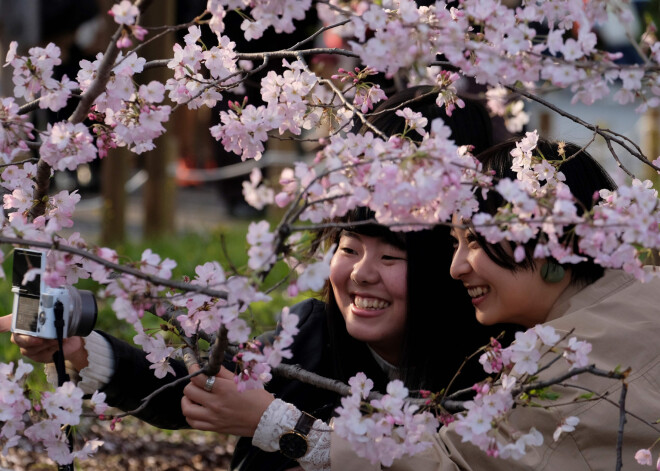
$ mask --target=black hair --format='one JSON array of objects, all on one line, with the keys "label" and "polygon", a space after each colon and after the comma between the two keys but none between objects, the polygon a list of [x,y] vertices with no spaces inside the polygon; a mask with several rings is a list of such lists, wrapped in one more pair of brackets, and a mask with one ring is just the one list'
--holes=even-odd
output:
[{"label": "black hair", "polygon": [[[565,176],[564,182],[578,202],[577,209],[579,214],[591,210],[596,202],[595,196],[600,189],[615,190],[617,185],[599,163],[585,150],[573,143],[564,143],[562,157],[559,150],[559,143],[539,138],[534,152],[551,162],[563,161],[558,168]],[[513,258],[513,243],[509,242],[509,248],[502,244],[488,244],[480,234],[475,234],[479,243],[486,253],[496,264],[512,271],[520,269],[534,269],[534,250],[539,240],[533,239],[524,244],[525,258],[520,264]],[[513,180],[517,178],[516,173],[511,169],[512,161],[511,151],[515,149],[518,138],[513,138],[499,144],[476,156],[483,165],[485,171],[492,170],[495,178],[508,178]],[[571,268],[571,283],[588,284],[592,283],[603,275],[605,269],[588,256],[586,261],[575,264],[565,264],[565,268]],[[489,191],[486,199],[480,200],[480,210],[494,215],[504,203],[503,197],[495,191]],[[578,240],[570,232],[560,240],[565,244],[570,245],[575,253],[579,253]]]},{"label": "black hair", "polygon": [[[469,297],[458,281],[452,279],[449,274],[452,252],[448,228],[440,226],[426,230],[407,232],[393,231],[380,224],[361,224],[374,218],[373,212],[364,208],[358,208],[336,222],[349,223],[351,232],[383,238],[386,242],[406,250],[408,262],[407,279],[407,314],[399,367],[403,375],[404,384],[411,390],[426,389],[436,392],[448,386],[466,358],[488,343],[491,336],[497,336],[504,326],[483,326],[476,321]],[[467,99],[465,108],[455,110],[450,118],[435,102],[437,94],[432,87],[420,86],[399,92],[381,104],[368,120],[386,134],[393,135],[403,131],[405,121],[394,113],[404,103],[414,111],[422,113],[430,121],[439,117],[448,124],[457,145],[474,144],[479,151],[492,146],[491,124],[485,108],[476,102]],[[331,359],[334,365],[336,378],[345,381],[361,370],[375,382],[375,389],[383,391],[388,379],[383,371],[375,365],[366,343],[356,340],[348,334],[344,320],[327,282],[324,292],[327,305]],[[485,377],[483,369],[475,359],[465,366],[451,387],[453,391],[471,386]],[[332,229],[325,232],[325,237],[336,243],[343,229]]]},{"label": "black hair", "polygon": [[[410,108],[415,112],[421,113],[428,121],[425,130],[429,131],[433,120],[439,118],[451,129],[451,137],[457,145],[472,145],[475,154],[483,151],[493,145],[493,136],[491,119],[485,107],[478,101],[462,97],[465,104],[463,108],[456,107],[450,116],[447,115],[445,107],[441,107],[436,104],[438,93],[437,88],[430,86],[415,86],[401,91],[395,94],[375,108],[368,121],[385,134],[389,136],[403,133],[405,126],[405,119],[395,114],[396,109]],[[368,130],[367,126],[359,123],[355,128],[356,132],[364,133]]]}]

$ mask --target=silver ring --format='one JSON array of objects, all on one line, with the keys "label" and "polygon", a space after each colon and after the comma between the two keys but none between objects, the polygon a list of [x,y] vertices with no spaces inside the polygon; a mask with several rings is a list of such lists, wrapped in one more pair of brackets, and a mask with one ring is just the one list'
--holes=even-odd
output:
[{"label": "silver ring", "polygon": [[212,392],[212,389],[215,382],[216,378],[215,376],[211,376],[207,378],[207,379],[204,386],[204,390],[208,392]]}]

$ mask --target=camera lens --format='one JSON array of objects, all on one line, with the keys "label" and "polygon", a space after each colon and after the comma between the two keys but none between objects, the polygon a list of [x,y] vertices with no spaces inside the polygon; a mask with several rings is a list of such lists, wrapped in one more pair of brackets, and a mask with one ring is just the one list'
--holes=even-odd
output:
[{"label": "camera lens", "polygon": [[79,324],[77,335],[86,336],[90,334],[94,328],[97,318],[98,311],[97,308],[96,300],[92,292],[87,290],[79,290],[81,301],[81,320]]},{"label": "camera lens", "polygon": [[96,300],[92,292],[87,290],[79,290],[73,287],[68,287],[68,293],[72,301],[67,336],[86,336],[91,333],[95,325],[97,318],[97,307]]}]

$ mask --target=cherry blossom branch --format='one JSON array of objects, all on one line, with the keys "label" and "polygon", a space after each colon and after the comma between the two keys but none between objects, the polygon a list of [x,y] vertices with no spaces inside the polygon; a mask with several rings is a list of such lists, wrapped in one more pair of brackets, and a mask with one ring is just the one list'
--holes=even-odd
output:
[{"label": "cherry blossom branch", "polygon": [[62,244],[57,241],[48,242],[0,236],[0,243],[16,245],[21,245],[54,250],[80,256],[93,261],[114,271],[131,275],[154,284],[180,290],[191,293],[198,293],[221,299],[227,299],[228,295],[226,291],[222,291],[214,290],[204,286],[191,284],[168,279],[142,272],[137,269],[109,261],[89,251],[68,245]]},{"label": "cherry blossom branch", "polygon": [[[93,103],[100,94],[104,92],[112,71],[116,59],[119,53],[119,49],[116,43],[121,34],[123,27],[119,26],[113,35],[109,43],[98,69],[97,75],[89,87],[82,96],[76,108],[67,121],[73,124],[80,123],[86,118],[87,114]],[[37,167],[37,172],[35,179],[36,186],[34,192],[34,199],[36,203],[32,208],[30,213],[32,220],[45,212],[48,191],[50,184],[51,166],[42,159],[40,159]],[[151,2],[151,0],[139,0],[136,4],[141,13],[145,10]]]},{"label": "cherry blossom branch", "polygon": [[[643,153],[637,144],[629,138],[611,130],[602,128],[596,125],[591,124],[574,115],[573,115],[542,98],[520,87],[505,85],[504,87],[515,93],[537,102],[550,109],[560,115],[569,119],[603,137],[606,141],[610,150],[618,165],[628,174],[633,177],[635,176],[630,172],[621,164],[620,160],[613,150],[610,141],[617,143],[640,161],[659,172],[660,168],[653,164]],[[630,147],[634,147],[634,150]]]},{"label": "cherry blossom branch", "polygon": [[350,22],[350,19],[348,19],[329,25],[325,26],[318,30],[310,36],[300,41],[286,50],[290,51],[294,51],[304,44],[310,42],[326,31],[339,27]]},{"label": "cherry blossom branch", "polygon": [[142,399],[140,406],[133,410],[114,415],[112,418],[117,419],[123,418],[131,415],[135,415],[144,409],[149,403],[149,402],[159,394],[165,391],[170,388],[174,387],[179,384],[187,381],[194,377],[205,373],[203,369],[200,369],[195,372],[179,378],[158,388]]},{"label": "cherry blossom branch", "polygon": [[595,365],[589,365],[587,366],[573,369],[561,375],[546,381],[536,381],[514,389],[515,395],[522,393],[528,392],[534,389],[540,389],[554,385],[572,377],[578,375],[585,373],[589,373],[597,376],[614,379],[623,380],[628,376],[629,371],[619,373],[615,371],[598,369]]},{"label": "cherry blossom branch", "polygon": [[[626,414],[631,417],[650,428],[652,430],[656,432],[660,433],[660,428],[641,417],[635,413],[630,411],[626,411]],[[561,386],[566,387],[583,390],[589,393],[593,393],[595,392],[583,386],[571,383],[560,383]],[[607,392],[598,396],[598,399],[601,399],[618,408],[620,408],[620,404],[607,397]]]},{"label": "cherry blossom branch", "polygon": [[219,372],[225,352],[228,346],[227,329],[224,325],[221,325],[216,336],[212,347],[211,348],[209,358],[207,363],[203,370],[207,376],[214,376]]}]

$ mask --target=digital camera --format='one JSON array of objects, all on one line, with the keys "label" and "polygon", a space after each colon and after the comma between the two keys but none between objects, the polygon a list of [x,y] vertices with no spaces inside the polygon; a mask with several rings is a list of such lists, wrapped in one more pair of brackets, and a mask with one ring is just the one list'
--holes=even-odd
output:
[{"label": "digital camera", "polygon": [[22,284],[26,273],[31,269],[39,269],[41,274],[46,268],[46,254],[40,251],[24,249],[15,249],[13,257],[12,290],[14,294],[13,307],[12,332],[48,339],[57,339],[57,333],[55,325],[55,310],[58,303],[62,305],[64,326],[63,331],[63,337],[80,336],[86,336],[93,330],[97,317],[97,306],[95,297],[90,291],[77,289],[73,287],[64,287],[52,288],[45,285],[38,273],[31,281]]}]

